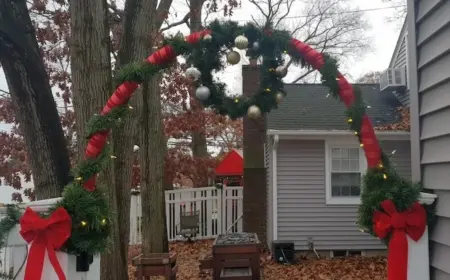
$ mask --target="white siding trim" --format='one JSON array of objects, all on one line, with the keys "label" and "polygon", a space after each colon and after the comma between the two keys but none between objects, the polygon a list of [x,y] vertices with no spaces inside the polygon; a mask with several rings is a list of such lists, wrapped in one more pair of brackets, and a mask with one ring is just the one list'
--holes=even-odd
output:
[{"label": "white siding trim", "polygon": [[277,240],[278,230],[278,215],[277,217],[278,211],[278,198],[277,194],[278,190],[277,185],[277,149],[279,140],[279,136],[275,134],[273,139],[272,154],[272,205],[273,216],[272,219],[273,235],[273,240]]},{"label": "white siding trim", "polygon": [[325,182],[326,204],[329,205],[358,205],[361,201],[360,197],[332,197],[331,184],[331,155],[330,151],[332,147],[352,148],[356,148],[356,147],[360,149],[359,156],[359,160],[361,175],[362,176],[366,173],[367,167],[367,161],[363,149],[359,148],[359,144],[356,140],[352,141],[345,141],[342,139],[326,139],[325,144]]}]

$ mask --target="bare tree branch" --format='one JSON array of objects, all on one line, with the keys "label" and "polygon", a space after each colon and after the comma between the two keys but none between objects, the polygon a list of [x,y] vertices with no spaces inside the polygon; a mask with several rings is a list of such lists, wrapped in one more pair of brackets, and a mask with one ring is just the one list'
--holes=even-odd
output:
[{"label": "bare tree branch", "polygon": [[183,24],[187,24],[189,28],[189,22],[188,24],[190,17],[190,12],[188,12],[181,20],[170,24],[166,26],[161,28],[160,31],[161,32],[167,31],[168,30],[172,28]]},{"label": "bare tree branch", "polygon": [[315,69],[311,69],[309,70],[305,73],[300,76],[291,82],[292,83],[296,83],[300,80],[303,79],[313,72],[315,71]]},{"label": "bare tree branch", "polygon": [[0,92],[5,94],[5,96],[8,95],[9,97],[10,93],[9,92],[4,90],[0,89]]},{"label": "bare tree branch", "polygon": [[[279,0],[249,0],[257,9],[266,21],[265,25],[269,24],[275,28],[282,28],[290,30],[291,34],[319,51],[338,57],[342,61],[351,58],[355,58],[370,50],[370,41],[367,36],[367,30],[369,26],[365,20],[362,13],[351,7],[351,0],[325,0],[307,1]],[[294,81],[296,82],[309,76],[313,71],[304,69]],[[295,21],[296,16],[288,17],[294,11],[300,11],[301,15]],[[286,19],[290,19],[288,25],[287,23]],[[351,13],[347,12],[352,9]]]}]

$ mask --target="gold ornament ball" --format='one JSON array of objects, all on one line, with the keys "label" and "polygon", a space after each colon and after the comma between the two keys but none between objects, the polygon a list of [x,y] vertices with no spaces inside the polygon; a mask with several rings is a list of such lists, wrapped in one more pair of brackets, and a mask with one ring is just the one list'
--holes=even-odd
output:
[{"label": "gold ornament ball", "polygon": [[255,105],[253,105],[249,107],[247,113],[248,117],[252,119],[258,119],[261,115],[261,111],[259,107]]},{"label": "gold ornament ball", "polygon": [[240,35],[236,37],[235,42],[235,47],[241,50],[247,49],[248,47],[248,40],[244,35]]},{"label": "gold ornament ball", "polygon": [[283,100],[284,96],[282,93],[277,93],[276,98],[276,102],[279,103]]},{"label": "gold ornament ball", "polygon": [[230,64],[234,65],[238,63],[239,63],[240,59],[240,55],[239,53],[235,51],[232,51],[227,54],[227,62]]},{"label": "gold ornament ball", "polygon": [[211,41],[212,40],[212,36],[210,34],[206,34],[203,38],[203,40],[207,41]]},{"label": "gold ornament ball", "polygon": [[286,67],[284,66],[278,66],[275,71],[276,71],[276,75],[282,78],[283,78],[287,75],[287,71],[288,72]]}]

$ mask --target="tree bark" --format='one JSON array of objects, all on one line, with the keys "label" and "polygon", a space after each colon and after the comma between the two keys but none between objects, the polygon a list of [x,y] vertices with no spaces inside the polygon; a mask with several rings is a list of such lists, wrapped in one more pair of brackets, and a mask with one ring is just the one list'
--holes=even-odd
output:
[{"label": "tree bark", "polygon": [[[139,130],[139,161],[141,173],[141,178],[142,224],[143,230],[142,235],[143,255],[160,252],[168,252],[167,232],[165,218],[164,173],[164,162],[165,140],[162,123],[160,88],[161,76],[157,75],[142,87],[142,91],[136,97],[136,106],[139,119],[137,126]],[[151,52],[153,42],[152,38],[159,29],[161,24],[157,18],[157,0],[127,0],[125,8],[125,21],[124,36],[122,40],[123,47],[119,56],[121,63],[141,60]],[[170,7],[170,2],[162,1]]]},{"label": "tree bark", "polygon": [[56,105],[49,82],[49,78],[45,70],[44,63],[40,53],[33,26],[30,18],[25,0],[0,0],[0,63],[4,70],[16,116],[20,124],[21,131],[24,137],[30,162],[33,178],[35,195],[38,200],[60,196],[65,185],[71,181],[69,155]]},{"label": "tree bark", "polygon": [[[113,88],[111,75],[110,44],[107,1],[103,0],[94,1],[88,0],[78,0],[70,2],[71,22],[71,59],[73,90],[73,96],[77,128],[77,143],[80,160],[83,156],[86,143],[85,127],[88,120],[104,106]],[[127,261],[129,232],[129,221],[131,182],[131,171],[127,173],[131,166],[132,147],[128,144],[130,136],[125,134],[112,137],[113,153],[117,158],[108,166],[98,182],[98,187],[107,186],[106,191],[111,209],[114,214],[112,218],[111,245],[101,258],[101,279],[116,280],[128,279]],[[125,127],[119,127],[114,131],[122,131]],[[122,195],[122,193],[128,194],[128,199]]]},{"label": "tree bark", "polygon": [[[192,131],[192,138],[191,147],[194,158],[204,158],[209,156],[207,149],[207,143],[205,131],[205,124],[203,119],[202,122],[199,126],[200,128],[196,131]],[[199,31],[202,29],[201,21],[202,19],[202,7],[205,0],[190,0],[190,31],[191,33]],[[195,187],[208,187],[208,170],[202,170],[201,174],[202,174],[201,178],[199,182],[194,182]],[[196,91],[193,87],[192,91]]]}]

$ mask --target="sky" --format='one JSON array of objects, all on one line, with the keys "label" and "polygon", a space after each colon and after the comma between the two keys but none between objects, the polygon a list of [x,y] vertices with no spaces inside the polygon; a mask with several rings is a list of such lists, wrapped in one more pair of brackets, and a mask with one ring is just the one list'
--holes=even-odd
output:
[{"label": "sky", "polygon": [[[386,17],[392,15],[396,9],[390,9],[372,10],[390,6],[390,4],[382,3],[382,0],[351,0],[352,4],[353,10],[358,8],[362,10],[371,10],[364,12],[364,16],[371,26],[368,36],[372,42],[372,50],[356,60],[351,61],[351,67],[346,67],[345,72],[352,78],[356,78],[365,73],[371,71],[383,70],[387,68],[393,52],[400,30],[400,25],[387,22]],[[237,92],[241,92],[242,85],[241,74],[241,63],[233,66],[228,66],[223,73],[219,74],[219,78],[225,80],[230,87],[230,91]],[[256,13],[256,9],[247,0],[242,0],[242,7],[237,9],[231,19],[244,23],[251,20],[253,15],[257,19],[262,17]],[[0,186],[0,203],[6,203],[11,202],[12,187],[7,186]],[[175,3],[176,14],[181,17],[188,11],[187,6],[180,3]],[[299,69],[290,68],[288,74],[284,80],[289,83],[298,76]],[[4,74],[0,67],[0,90],[8,90]],[[187,27],[181,27],[170,31],[174,32],[180,31],[187,34]],[[7,130],[11,126],[0,123],[0,130]],[[33,186],[31,183],[26,183],[25,187]],[[294,6],[293,10],[300,9]],[[292,14],[294,17],[298,14]]]}]

